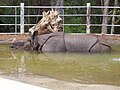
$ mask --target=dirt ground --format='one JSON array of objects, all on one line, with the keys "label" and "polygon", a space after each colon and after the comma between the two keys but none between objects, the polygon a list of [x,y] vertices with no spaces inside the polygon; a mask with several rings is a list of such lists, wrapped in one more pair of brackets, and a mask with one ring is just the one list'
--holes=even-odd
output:
[{"label": "dirt ground", "polygon": [[0,37],[0,41],[11,41],[15,38],[17,40],[22,41],[20,40],[26,41],[28,38],[28,34],[18,35],[11,35],[7,34],[9,35],[1,34]]},{"label": "dirt ground", "polygon": [[107,41],[108,43],[113,44],[120,44],[120,35],[103,35],[103,36]]},{"label": "dirt ground", "polygon": [[[16,41],[27,41],[28,37],[29,38],[28,34],[16,35],[7,35],[1,34],[0,37],[0,41],[11,41],[15,38]],[[113,44],[120,44],[120,35],[102,35],[102,37],[106,39],[108,42],[108,43]]]}]

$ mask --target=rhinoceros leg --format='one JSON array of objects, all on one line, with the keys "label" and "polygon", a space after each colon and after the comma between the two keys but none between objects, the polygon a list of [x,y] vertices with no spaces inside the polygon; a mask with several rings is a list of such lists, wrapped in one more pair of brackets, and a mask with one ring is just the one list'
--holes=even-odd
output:
[{"label": "rhinoceros leg", "polygon": [[97,43],[88,51],[91,52],[108,52],[112,49],[110,47],[104,44],[98,43]]},{"label": "rhinoceros leg", "polygon": [[105,40],[106,39],[102,39],[104,38],[98,36],[97,39],[96,43],[93,44],[91,48],[90,46],[89,52],[107,52],[111,51],[111,47],[109,45]]},{"label": "rhinoceros leg", "polygon": [[97,40],[96,36],[90,35],[76,35],[66,34],[65,37],[65,39],[66,51],[71,52],[89,52],[89,49],[95,44]]},{"label": "rhinoceros leg", "polygon": [[[38,47],[39,51],[42,51],[42,52],[65,52],[65,44],[64,44],[64,38],[63,37],[64,37],[64,33],[52,33],[52,34],[48,34],[50,36],[46,37],[47,36],[47,34],[39,37],[39,42],[38,43],[39,43],[39,48]],[[42,42],[45,42],[41,44],[41,40]],[[40,44],[41,44],[41,45]]]}]

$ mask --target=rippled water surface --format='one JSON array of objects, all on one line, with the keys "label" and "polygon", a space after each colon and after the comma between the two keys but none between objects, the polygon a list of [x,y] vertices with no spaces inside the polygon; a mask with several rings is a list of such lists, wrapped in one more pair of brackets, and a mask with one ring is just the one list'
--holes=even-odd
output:
[{"label": "rippled water surface", "polygon": [[110,53],[100,53],[96,54],[82,53],[45,53],[45,54],[34,52],[19,50],[10,50],[8,45],[0,45],[0,71],[2,72],[4,72],[0,74],[7,75],[11,75],[19,77],[24,77],[24,75],[39,75],[55,78],[57,79],[69,81],[83,83],[95,83],[104,84],[115,85],[120,86],[120,45],[112,47],[117,51]]}]

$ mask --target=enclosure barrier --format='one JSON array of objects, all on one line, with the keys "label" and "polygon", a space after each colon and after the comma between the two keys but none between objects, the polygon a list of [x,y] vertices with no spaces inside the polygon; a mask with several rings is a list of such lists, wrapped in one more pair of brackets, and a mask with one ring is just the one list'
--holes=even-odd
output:
[{"label": "enclosure barrier", "polygon": [[[93,16],[100,17],[98,16],[107,17],[113,17],[120,16],[120,15],[113,15],[97,14],[90,14],[91,10],[91,9],[95,9],[100,8],[98,9],[102,8],[101,9],[105,8],[114,9],[120,9],[120,7],[116,6],[115,7],[113,6],[90,6],[90,3],[87,3],[87,6],[24,6],[24,3],[21,3],[20,6],[0,6],[0,8],[13,8],[15,12],[14,11],[14,15],[0,15],[0,18],[5,17],[14,17],[15,21],[14,20],[14,24],[8,23],[10,24],[6,24],[0,23],[0,26],[14,26],[15,30],[14,29],[14,33],[6,32],[8,33],[1,33],[0,31],[0,34],[21,34],[25,33],[24,28],[24,26],[32,26],[36,24],[35,22],[35,24],[25,23],[24,20],[25,22],[24,18],[27,17],[40,17],[43,15],[25,15],[24,13],[24,9],[34,9],[38,8],[39,9],[43,9],[47,8],[50,9],[52,8],[63,9],[63,10],[68,8],[71,9],[78,8],[82,9],[85,8],[86,10],[86,14],[64,14],[64,13],[60,15],[61,17],[65,17],[70,16],[68,17],[72,17],[76,16],[74,17],[86,16],[86,23],[82,24],[65,24],[64,22],[64,18],[63,19],[63,26],[86,26],[86,34],[89,34],[90,32],[90,27],[93,26],[106,26],[115,27],[119,27],[120,25],[114,25],[114,23],[110,24],[90,24],[90,17]],[[19,8],[20,10],[20,14],[17,14],[17,9]],[[20,31],[17,31],[17,26],[20,26]],[[18,16],[20,18],[20,22],[17,21]],[[111,34],[113,34],[112,32],[111,30]]]}]

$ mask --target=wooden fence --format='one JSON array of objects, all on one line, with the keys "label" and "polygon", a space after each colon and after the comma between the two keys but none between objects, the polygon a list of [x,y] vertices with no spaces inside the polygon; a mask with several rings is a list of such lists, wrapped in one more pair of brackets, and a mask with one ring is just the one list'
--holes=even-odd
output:
[{"label": "wooden fence", "polygon": [[[28,17],[26,18],[35,17],[40,17],[43,15],[29,15],[31,14],[26,15],[25,13],[25,9],[46,9],[44,8],[50,9],[52,8],[63,9],[63,14],[59,15],[63,18],[63,26],[85,26],[86,28],[86,34],[90,34],[91,28],[90,30],[91,26],[107,26],[107,27],[109,26],[113,28],[114,27],[120,27],[120,25],[115,25],[114,23],[115,21],[110,24],[91,24],[90,22],[91,20],[89,19],[93,16],[98,17],[102,16],[103,17],[120,17],[120,15],[106,14],[108,15],[102,14],[91,14],[91,9],[99,9],[97,8],[102,9],[106,8],[111,9],[120,9],[120,7],[116,6],[117,7],[109,6],[91,6],[90,3],[86,3],[88,4],[85,6],[24,6],[24,3],[21,3],[20,6],[0,6],[0,10],[2,8],[10,8],[14,9],[14,14],[10,15],[2,15],[1,13],[0,18],[1,18],[5,17],[3,18],[13,17],[14,19],[14,23],[8,23],[6,24],[0,23],[0,26],[14,26],[14,30],[15,28],[14,32],[1,33],[1,32],[0,30],[0,34],[23,34],[25,33],[24,28],[26,26],[32,26],[36,24],[36,23],[33,24],[29,23],[25,23],[25,18]],[[83,17],[81,16],[86,17],[86,23],[80,24],[82,23],[76,24],[68,24],[64,23],[64,17]],[[86,14],[66,14],[64,13],[64,9],[69,9],[67,8],[72,9],[78,8],[83,9],[83,8],[86,9]],[[20,12],[19,11],[19,15],[17,12],[18,8]],[[19,29],[21,30],[18,30],[18,25],[20,27]],[[113,34],[113,32],[112,30],[110,34]],[[19,22],[18,19],[18,18],[20,18]],[[64,27],[63,30],[64,32]]]}]

